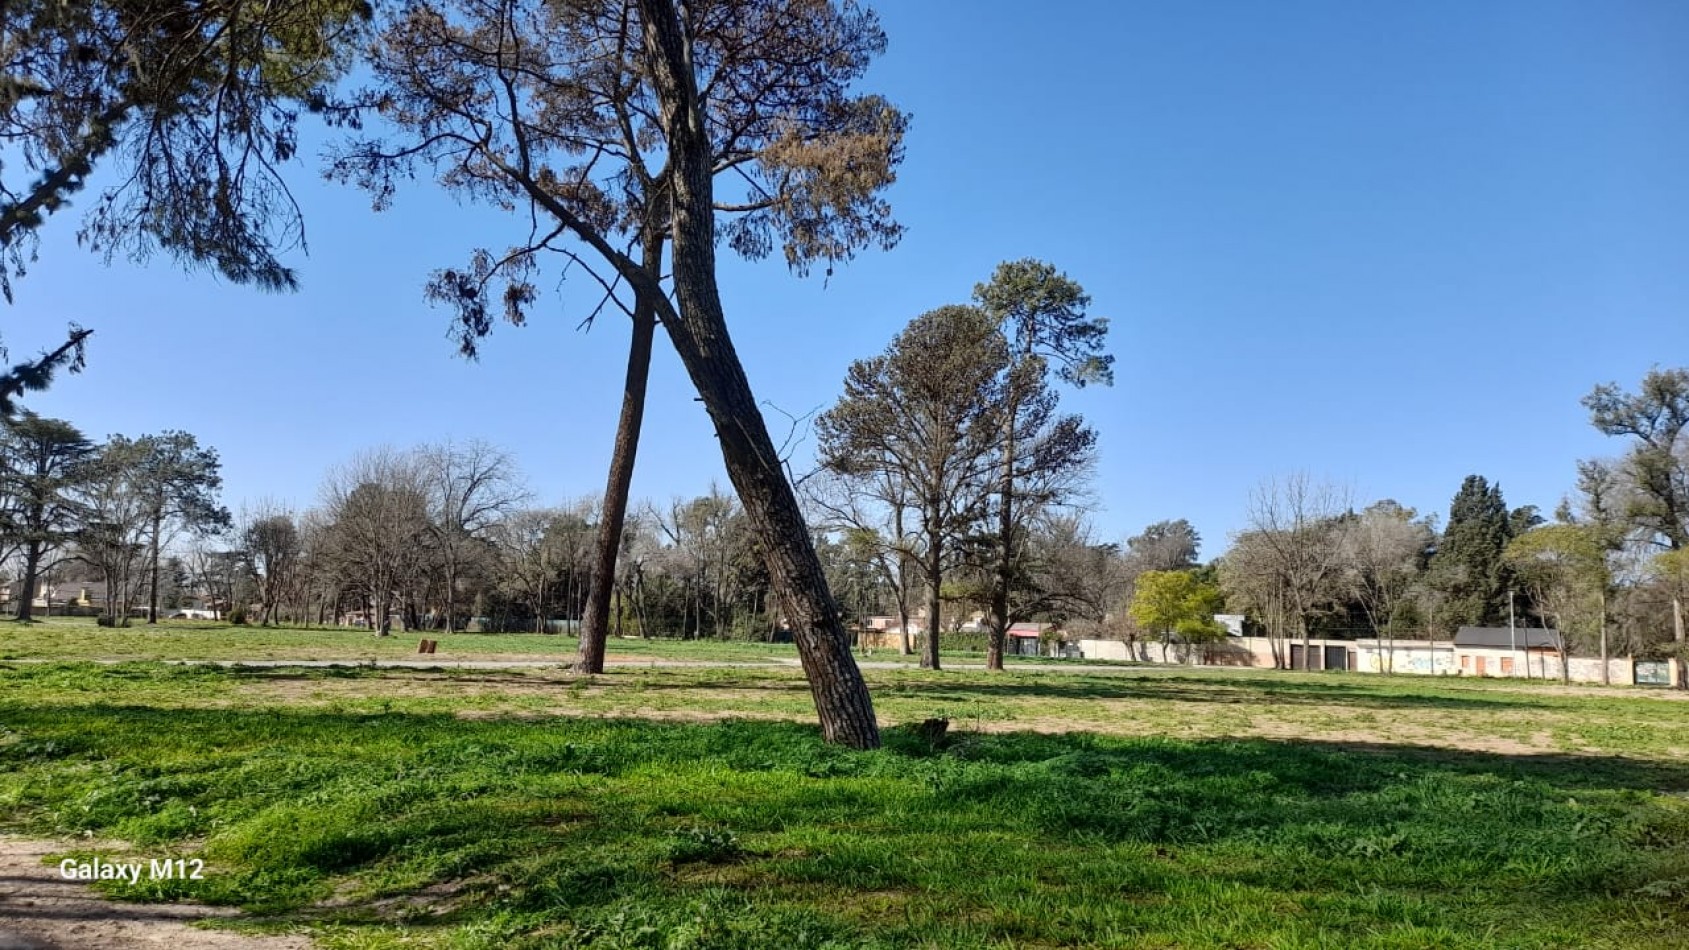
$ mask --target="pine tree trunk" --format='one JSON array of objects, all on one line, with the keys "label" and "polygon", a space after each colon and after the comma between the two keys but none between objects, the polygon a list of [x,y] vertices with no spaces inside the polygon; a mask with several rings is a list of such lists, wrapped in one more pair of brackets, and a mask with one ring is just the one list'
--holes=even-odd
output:
[{"label": "pine tree trunk", "polygon": [[927,567],[928,589],[927,617],[925,622],[920,665],[923,669],[937,670],[941,668],[939,645],[939,630],[941,615],[942,534],[933,531],[928,540]]},{"label": "pine tree trunk", "polygon": [[1602,590],[1600,602],[1600,648],[1602,667],[1602,679],[1603,685],[1611,686],[1609,656],[1607,611],[1606,606],[1607,600],[1605,590]]},{"label": "pine tree trunk", "polygon": [[690,49],[672,0],[639,0],[643,30],[673,170],[673,271],[680,321],[664,326],[715,425],[729,479],[736,489],[755,537],[761,542],[782,612],[792,628],[826,741],[861,749],[878,748],[880,739],[871,698],[863,680],[804,519],[728,333],[716,278],[713,202],[713,156],[697,94]]},{"label": "pine tree trunk", "polygon": [[21,582],[22,588],[19,598],[18,621],[28,621],[32,619],[33,599],[35,589],[39,583],[40,565],[43,544],[38,540],[33,540],[25,547],[25,558]]},{"label": "pine tree trunk", "polygon": [[990,631],[987,654],[987,670],[1003,671],[1008,628],[1010,624],[1009,603],[1013,532],[1013,476],[1014,454],[1013,423],[1014,410],[1011,408],[999,510],[999,554],[992,592]]},{"label": "pine tree trunk", "polygon": [[447,556],[445,587],[445,617],[444,632],[448,634],[454,632],[455,612],[455,594],[457,570],[455,557]]},{"label": "pine tree trunk", "polygon": [[595,545],[593,564],[575,668],[579,672],[602,673],[609,630],[611,596],[616,584],[616,565],[621,543],[642,421],[656,321],[653,307],[642,301],[636,305],[621,409]]},{"label": "pine tree trunk", "polygon": [[1019,399],[1018,386],[1018,360],[1010,368],[1010,396],[1004,434],[1004,453],[1000,486],[998,559],[993,581],[990,632],[987,661],[988,670],[1001,671],[1010,621],[1009,610],[1011,576],[1013,557],[1013,513],[1016,454],[1015,426],[1018,420]]},{"label": "pine tree trunk", "polygon": [[162,515],[154,515],[150,548],[150,580],[148,624],[156,624],[158,620],[160,564],[160,535],[162,527]]}]

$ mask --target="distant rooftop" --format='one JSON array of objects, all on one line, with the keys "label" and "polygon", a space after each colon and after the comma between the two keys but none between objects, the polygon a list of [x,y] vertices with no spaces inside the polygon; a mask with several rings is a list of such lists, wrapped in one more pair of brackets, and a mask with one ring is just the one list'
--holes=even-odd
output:
[{"label": "distant rooftop", "polygon": [[1453,642],[1456,647],[1484,647],[1510,649],[1545,648],[1558,649],[1560,645],[1559,631],[1552,629],[1519,627],[1514,630],[1504,627],[1486,627],[1462,626],[1457,632]]}]

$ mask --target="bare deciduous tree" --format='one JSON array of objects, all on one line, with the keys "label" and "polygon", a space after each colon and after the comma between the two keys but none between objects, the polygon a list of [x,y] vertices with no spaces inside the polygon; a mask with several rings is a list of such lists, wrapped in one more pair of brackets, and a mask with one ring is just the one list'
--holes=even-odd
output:
[{"label": "bare deciduous tree", "polygon": [[498,524],[529,498],[514,459],[506,452],[479,440],[465,443],[448,442],[422,448],[416,452],[416,462],[427,493],[429,530],[442,573],[445,631],[456,631],[459,604],[458,587],[467,560],[484,551]]},{"label": "bare deciduous tree", "polygon": [[1402,615],[1411,602],[1411,591],[1422,575],[1435,535],[1430,523],[1416,518],[1415,512],[1387,499],[1370,506],[1342,533],[1344,580],[1348,593],[1361,605],[1376,636],[1387,642],[1385,672],[1394,672],[1394,642]]},{"label": "bare deciduous tree", "polygon": [[1310,619],[1320,607],[1332,601],[1340,589],[1346,523],[1339,517],[1350,508],[1346,492],[1326,482],[1316,482],[1303,472],[1267,480],[1252,492],[1248,509],[1249,537],[1235,539],[1243,545],[1254,568],[1244,570],[1257,578],[1271,578],[1278,591],[1280,610],[1290,629],[1301,636],[1303,669],[1309,666]]},{"label": "bare deciduous tree", "polygon": [[885,470],[855,475],[822,470],[804,481],[806,499],[815,513],[814,523],[824,530],[840,534],[847,556],[870,565],[890,593],[898,616],[901,655],[912,655],[914,651],[910,629],[911,601],[916,592],[916,561],[920,545],[915,529],[919,519],[908,482],[893,471]]},{"label": "bare deciduous tree", "polygon": [[363,456],[329,474],[322,491],[323,508],[330,525],[328,553],[339,576],[356,581],[369,608],[371,626],[383,636],[391,630],[391,610],[396,600],[409,595],[420,579],[431,534],[426,477],[414,458],[383,449]]},{"label": "bare deciduous tree", "polygon": [[300,572],[303,540],[293,512],[282,503],[265,500],[248,507],[241,512],[238,534],[240,545],[256,583],[260,606],[260,624],[267,625],[275,619],[278,608],[297,583]]}]

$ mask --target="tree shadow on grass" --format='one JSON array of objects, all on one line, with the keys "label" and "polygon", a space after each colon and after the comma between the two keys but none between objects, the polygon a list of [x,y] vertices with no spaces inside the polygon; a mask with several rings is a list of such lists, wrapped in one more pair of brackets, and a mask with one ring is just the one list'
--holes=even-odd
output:
[{"label": "tree shadow on grass", "polygon": [[880,685],[880,692],[902,695],[933,691],[993,698],[1014,696],[1069,700],[1106,699],[1162,700],[1208,704],[1266,707],[1273,705],[1335,705],[1379,709],[1451,709],[1497,711],[1538,708],[1549,706],[1521,693],[1490,697],[1390,693],[1363,685],[1312,683],[1303,681],[1229,680],[1197,681],[1182,678],[1152,677],[1129,679],[1118,677],[1071,677],[1041,676],[1035,680],[1024,677],[1011,681],[981,682],[967,679],[893,682]]},{"label": "tree shadow on grass", "polygon": [[[572,920],[638,901],[687,913],[700,892],[685,873],[700,842],[733,845],[719,855],[789,901],[812,885],[854,891],[937,888],[965,907],[990,907],[990,879],[1037,871],[1053,880],[1093,880],[1136,860],[1141,888],[1166,890],[1172,881],[1220,880],[1302,892],[1369,882],[1410,888],[1427,900],[1515,901],[1630,887],[1631,862],[1689,843],[1689,824],[1658,825],[1639,791],[1689,792],[1689,764],[1595,755],[1514,755],[1351,743],[1251,739],[1179,740],[1043,733],[952,734],[936,744],[909,727],[887,729],[884,750],[863,754],[822,744],[812,725],[745,720],[698,724],[625,719],[461,720],[449,713],[352,713],[317,709],[163,709],[141,705],[68,705],[0,703],[10,733],[0,750],[0,789],[47,827],[167,843],[204,838],[223,875],[215,893],[168,895],[252,906],[294,921],[361,920],[391,923],[389,893],[340,909],[320,905],[321,894],[358,877],[433,882],[478,881],[439,923],[473,923],[512,907]],[[1040,899],[1082,901],[1081,890],[1054,887]],[[1179,866],[1180,855],[1207,851],[1221,857]],[[970,873],[940,879],[929,868],[949,864]],[[801,847],[807,834],[831,844]]]}]

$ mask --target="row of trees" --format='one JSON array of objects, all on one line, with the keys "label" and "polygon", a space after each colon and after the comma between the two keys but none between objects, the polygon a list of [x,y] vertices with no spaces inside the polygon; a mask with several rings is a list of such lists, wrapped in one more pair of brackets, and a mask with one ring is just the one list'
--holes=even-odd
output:
[{"label": "row of trees", "polygon": [[105,618],[126,626],[141,594],[146,592],[148,622],[158,620],[165,551],[180,534],[213,532],[229,524],[229,514],[218,501],[221,479],[217,452],[201,446],[190,433],[172,431],[130,439],[119,434],[97,445],[71,423],[24,412],[5,420],[0,430],[0,563],[13,564],[19,619],[31,619],[34,595],[44,577],[71,560],[82,564],[105,582]]},{"label": "row of trees", "polygon": [[1533,507],[1508,508],[1499,487],[1476,475],[1465,479],[1443,524],[1387,500],[1356,512],[1343,492],[1300,475],[1263,484],[1251,500],[1248,525],[1218,564],[1230,607],[1253,616],[1276,641],[1360,629],[1380,637],[1446,637],[1458,626],[1534,622],[1560,629],[1573,653],[1683,653],[1689,519],[1689,369],[1648,372],[1635,394],[1611,384],[1598,387],[1583,401],[1599,431],[1628,441],[1620,458],[1579,462],[1575,490],[1558,506],[1551,524]]}]

